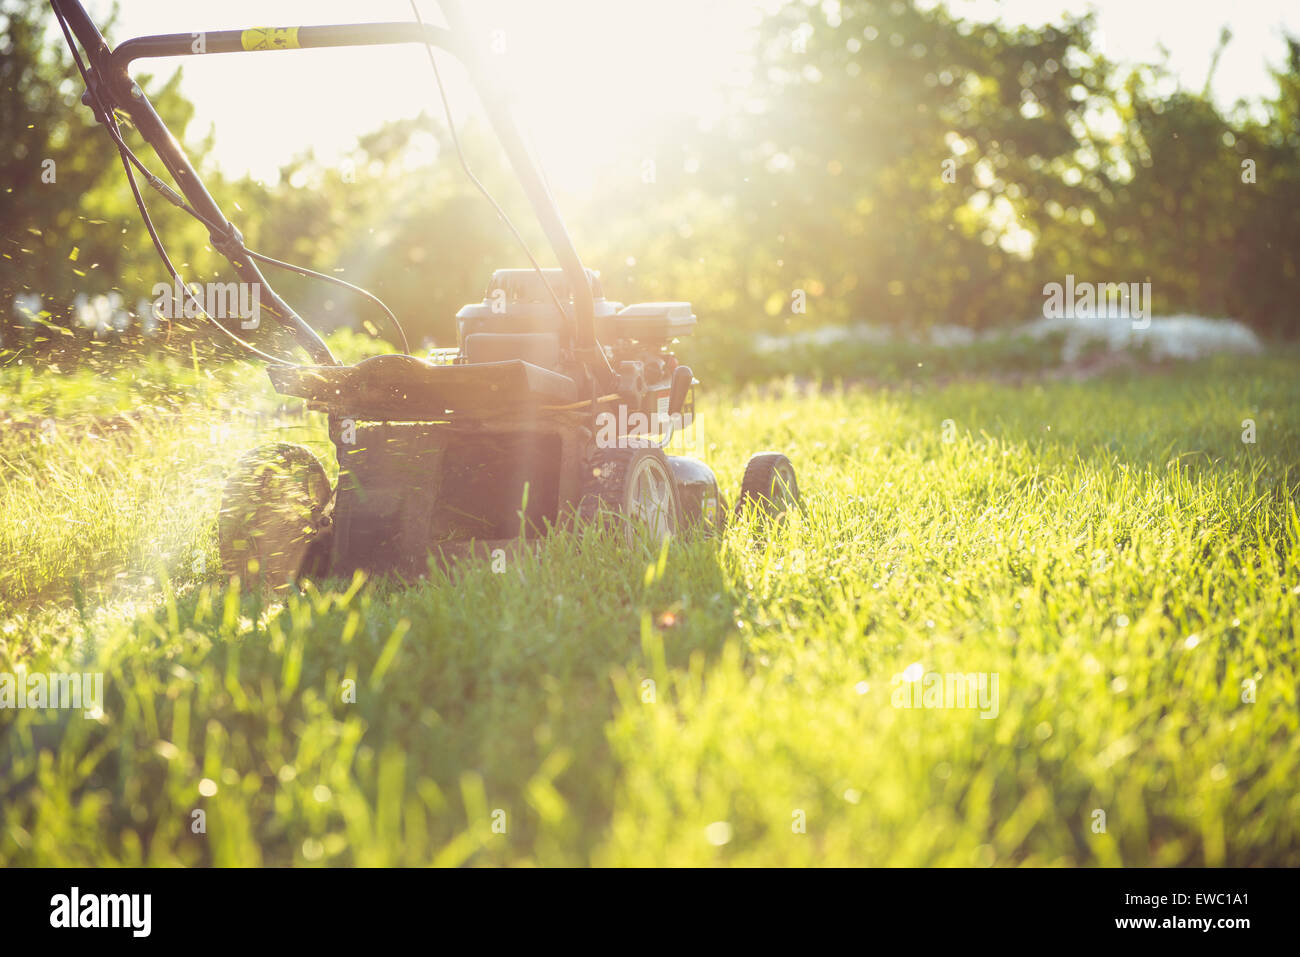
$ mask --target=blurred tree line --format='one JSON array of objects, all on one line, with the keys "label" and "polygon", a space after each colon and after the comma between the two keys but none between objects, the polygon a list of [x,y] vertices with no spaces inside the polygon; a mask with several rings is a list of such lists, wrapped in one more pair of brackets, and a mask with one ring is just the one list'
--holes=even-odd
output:
[{"label": "blurred tree line", "polygon": [[[1161,65],[1122,70],[1096,52],[1089,16],[1035,29],[970,22],[938,6],[901,0],[851,0],[814,4],[795,1],[764,19],[757,36],[752,83],[737,88],[722,122],[656,131],[655,176],[631,189],[626,176],[607,176],[579,205],[564,207],[585,260],[604,272],[608,295],[624,300],[691,299],[702,317],[701,338],[719,343],[756,332],[863,320],[906,328],[946,323],[985,328],[1041,315],[1044,284],[1075,276],[1093,282],[1151,282],[1154,312],[1236,317],[1273,336],[1296,336],[1300,293],[1300,43],[1293,39],[1274,93],[1252,110],[1241,103],[1225,116],[1205,91],[1180,90]],[[137,345],[154,323],[138,306],[167,277],[134,210],[115,149],[79,101],[82,86],[44,2],[0,0],[0,331],[9,354],[72,353],[123,341]],[[388,124],[361,139],[342,164],[323,165],[309,152],[287,165],[274,187],[209,171],[207,141],[185,134],[192,116],[175,75],[165,83],[139,79],[253,249],[329,272],[375,291],[402,319],[413,342],[453,343],[455,309],[479,294],[494,267],[520,264],[522,257],[459,167],[443,124],[424,117]],[[281,273],[268,274],[277,287],[318,329],[350,324],[388,337],[381,313],[342,290]],[[159,229],[187,279],[229,279],[201,227],[146,190]],[[461,136],[476,172],[513,211],[534,250],[545,248],[488,134],[470,123]],[[112,295],[122,329],[89,328],[76,297]],[[148,343],[210,344],[213,330],[180,321],[162,324]],[[629,144],[620,169],[641,169],[644,144]]]}]

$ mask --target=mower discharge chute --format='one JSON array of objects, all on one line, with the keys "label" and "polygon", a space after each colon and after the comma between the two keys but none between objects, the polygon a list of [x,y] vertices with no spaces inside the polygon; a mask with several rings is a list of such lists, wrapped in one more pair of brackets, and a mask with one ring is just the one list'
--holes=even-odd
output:
[{"label": "mower discharge chute", "polygon": [[[670,351],[673,340],[691,334],[697,321],[688,302],[627,305],[605,300],[598,274],[584,267],[490,71],[481,63],[458,3],[442,0],[449,31],[419,22],[267,28],[205,33],[204,53],[422,42],[452,52],[465,64],[561,268],[496,270],[482,302],[459,310],[457,348],[436,350],[425,360],[406,354],[378,355],[351,365],[338,364],[321,338],[271,288],[257,267],[263,262],[334,280],[251,252],[209,194],[187,158],[127,71],[137,58],[186,55],[195,52],[191,33],[132,39],[111,50],[77,0],[50,0],[75,56],[74,34],[85,52],[86,102],[113,136],[151,236],[175,277],[134,181],[133,164],[163,196],[209,226],[213,246],[229,260],[243,281],[259,284],[262,308],[308,352],[309,366],[276,359],[245,343],[214,319],[221,330],[265,359],[273,386],[326,414],[339,468],[334,488],[320,462],[302,446],[280,443],[257,448],[242,458],[226,486],[218,519],[222,564],[230,574],[280,587],[302,575],[348,575],[357,570],[415,576],[425,572],[431,555],[486,554],[576,521],[611,521],[628,540],[658,541],[693,527],[712,534],[721,530],[728,511],[711,468],[693,458],[664,454],[665,437],[691,420],[695,379]],[[768,451],[750,459],[735,508],[751,503],[770,515],[799,503],[794,470],[786,456]],[[121,139],[113,112],[125,112],[171,174],[180,194],[148,172]]]}]

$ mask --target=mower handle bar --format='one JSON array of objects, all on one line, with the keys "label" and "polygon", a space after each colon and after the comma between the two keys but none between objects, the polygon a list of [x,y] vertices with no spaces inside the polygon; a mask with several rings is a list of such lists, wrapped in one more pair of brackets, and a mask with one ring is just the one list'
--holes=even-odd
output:
[{"label": "mower handle bar", "polygon": [[[591,360],[599,350],[594,332],[594,298],[584,267],[545,182],[534,163],[510,111],[508,100],[474,44],[457,42],[471,35],[458,0],[439,0],[451,29],[413,22],[376,23],[212,31],[200,34],[170,34],[129,39],[112,51],[79,0],[50,0],[52,6],[63,16],[85,50],[94,80],[103,85],[113,104],[125,111],[162,161],[190,204],[209,222],[229,224],[176,139],[171,134],[139,86],[130,79],[129,66],[137,59],[197,55],[200,36],[203,54],[413,43],[430,43],[457,57],[467,68],[496,133],[566,277],[573,299],[575,345]],[[277,295],[253,261],[226,235],[212,234],[213,246],[230,261],[242,280],[261,284],[270,314],[294,333],[295,337],[317,364],[338,365],[321,337]],[[607,378],[609,366],[598,358],[589,364],[599,379]]]}]

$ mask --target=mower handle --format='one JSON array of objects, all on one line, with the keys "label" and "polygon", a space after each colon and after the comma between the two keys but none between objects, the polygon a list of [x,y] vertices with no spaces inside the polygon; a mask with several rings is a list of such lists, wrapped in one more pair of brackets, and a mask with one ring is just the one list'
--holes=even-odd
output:
[{"label": "mower handle", "polygon": [[129,39],[120,44],[110,57],[112,70],[119,79],[126,78],[130,63],[141,58],[171,57],[198,54],[194,47],[202,37],[204,54],[393,44],[429,42],[450,51],[450,32],[432,25],[424,25],[423,30],[414,21],[342,25],[328,25],[212,31],[193,34],[169,34]]},{"label": "mower handle", "polygon": [[[110,48],[78,0],[49,0],[54,8],[64,17],[87,53],[94,79],[105,85],[113,103],[125,111],[168,169],[188,201],[207,221],[229,224],[189,160],[141,90],[131,79],[127,68],[137,59],[197,55],[200,37],[203,54],[428,42],[458,57],[468,70],[498,137],[568,281],[573,299],[576,345],[603,386],[612,386],[612,373],[595,337],[593,294],[585,270],[552,197],[532,159],[510,111],[508,100],[474,44],[456,42],[471,35],[458,0],[439,0],[451,30],[408,22],[266,28],[152,36],[125,40],[115,51]],[[274,318],[288,326],[316,363],[338,365],[320,336],[276,294],[254,263],[227,235],[213,234],[213,243],[245,280],[262,284]]]}]

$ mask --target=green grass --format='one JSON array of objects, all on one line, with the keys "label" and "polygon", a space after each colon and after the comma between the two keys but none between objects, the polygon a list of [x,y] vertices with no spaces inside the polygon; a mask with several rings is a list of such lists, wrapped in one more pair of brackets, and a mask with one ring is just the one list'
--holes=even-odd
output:
[{"label": "green grass", "polygon": [[[231,592],[217,578],[213,527],[222,474],[249,445],[278,438],[322,444],[319,416],[250,419],[276,402],[259,371],[231,368],[212,378],[182,367],[151,366],[102,388],[85,374],[36,377],[0,372],[0,671],[104,671],[106,714],[0,710],[0,864],[528,864],[1213,865],[1300,864],[1300,761],[1296,626],[1300,605],[1300,386],[1291,354],[1012,388],[984,380],[894,391],[770,384],[706,398],[707,457],[733,497],[747,454],[768,447],[788,451],[798,467],[807,513],[768,533],[745,520],[717,543],[676,541],[663,555],[621,548],[592,534],[558,535],[499,574],[478,565],[404,589],[385,582],[317,582],[279,607]],[[895,708],[895,677],[907,671],[998,674],[997,717],[971,710]],[[106,431],[102,423],[124,409],[136,424]],[[1256,421],[1257,442],[1242,443],[1244,418]],[[205,811],[206,833],[192,832],[193,811]]]}]

